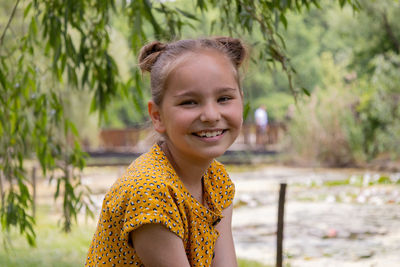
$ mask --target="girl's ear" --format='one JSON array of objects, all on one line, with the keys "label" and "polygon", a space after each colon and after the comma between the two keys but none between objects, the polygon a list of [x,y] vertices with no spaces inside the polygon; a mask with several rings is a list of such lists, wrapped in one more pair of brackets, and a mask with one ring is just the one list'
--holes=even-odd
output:
[{"label": "girl's ear", "polygon": [[165,127],[162,120],[161,116],[160,107],[151,100],[148,103],[148,112],[151,119],[154,127],[157,132],[161,134],[164,133],[165,133]]}]

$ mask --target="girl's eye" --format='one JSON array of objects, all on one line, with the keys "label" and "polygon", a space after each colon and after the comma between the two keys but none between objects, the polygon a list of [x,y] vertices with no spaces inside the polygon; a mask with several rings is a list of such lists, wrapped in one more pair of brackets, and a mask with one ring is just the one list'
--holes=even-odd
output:
[{"label": "girl's eye", "polygon": [[218,102],[226,102],[232,99],[232,97],[228,96],[222,96],[224,97],[220,97],[218,100]]},{"label": "girl's eye", "polygon": [[197,103],[193,100],[186,100],[184,101],[183,101],[178,105],[185,106],[195,105]]}]

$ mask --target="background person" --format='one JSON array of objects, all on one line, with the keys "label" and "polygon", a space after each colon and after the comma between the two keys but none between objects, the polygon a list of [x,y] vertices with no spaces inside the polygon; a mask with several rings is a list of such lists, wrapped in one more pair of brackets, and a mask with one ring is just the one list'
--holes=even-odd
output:
[{"label": "background person", "polygon": [[255,111],[254,115],[255,119],[256,129],[256,145],[258,146],[262,146],[266,145],[267,137],[268,115],[267,114],[265,105],[260,105]]}]

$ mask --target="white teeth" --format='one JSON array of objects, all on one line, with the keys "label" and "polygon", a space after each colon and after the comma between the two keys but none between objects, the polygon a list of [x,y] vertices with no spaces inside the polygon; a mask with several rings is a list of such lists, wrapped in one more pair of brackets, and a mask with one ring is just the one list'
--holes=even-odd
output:
[{"label": "white teeth", "polygon": [[222,130],[218,131],[204,132],[202,132],[198,133],[199,136],[202,137],[214,137],[219,135],[222,134]]}]

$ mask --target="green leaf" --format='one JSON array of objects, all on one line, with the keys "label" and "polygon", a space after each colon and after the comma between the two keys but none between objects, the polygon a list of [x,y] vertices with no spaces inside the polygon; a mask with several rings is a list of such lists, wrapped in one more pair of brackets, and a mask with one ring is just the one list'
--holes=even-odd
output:
[{"label": "green leaf", "polygon": [[57,199],[59,195],[60,191],[61,178],[59,178],[58,180],[57,178],[56,191],[54,195],[54,198]]},{"label": "green leaf", "polygon": [[152,5],[150,1],[148,0],[142,0],[144,4],[145,17],[149,20],[152,25],[155,32],[157,36],[161,34],[162,33],[162,29],[154,17],[152,11]]},{"label": "green leaf", "polygon": [[216,23],[216,20],[212,20],[210,26],[210,34],[213,34]]},{"label": "green leaf", "polygon": [[303,87],[301,88],[302,90],[302,92],[308,96],[310,96],[311,95],[308,89],[307,89]]},{"label": "green leaf", "polygon": [[3,73],[2,69],[0,67],[0,82],[5,91],[7,90],[6,83],[6,79],[4,74]]},{"label": "green leaf", "polygon": [[66,53],[70,59],[71,58],[74,62],[77,62],[77,55],[76,50],[72,41],[71,37],[68,34],[65,40],[65,43]]},{"label": "green leaf", "polygon": [[23,14],[24,18],[26,18],[26,17],[30,11],[30,10],[32,6],[32,2],[30,2],[27,6],[24,11],[24,16]]},{"label": "green leaf", "polygon": [[318,1],[319,0],[312,0],[313,3],[316,7],[320,9],[321,7]]},{"label": "green leaf", "polygon": [[190,19],[198,21],[200,20],[194,15],[190,13],[185,11],[178,8],[175,9],[184,16]]},{"label": "green leaf", "polygon": [[29,245],[33,247],[36,247],[36,235],[34,234],[26,233],[26,235],[25,235]]},{"label": "green leaf", "polygon": [[31,19],[31,21],[29,26],[30,32],[34,34],[34,36],[35,34],[36,36],[38,31],[35,17],[33,16]]},{"label": "green leaf", "polygon": [[79,134],[77,129],[74,123],[67,119],[67,122],[69,126],[69,128],[76,137],[79,137]]},{"label": "green leaf", "polygon": [[202,0],[197,0],[196,7],[200,8],[201,11],[204,12],[202,11],[207,11],[207,6],[206,1]]},{"label": "green leaf", "polygon": [[279,17],[280,20],[283,24],[285,28],[286,29],[287,29],[288,23],[286,17],[282,12]]},{"label": "green leaf", "polygon": [[251,108],[250,101],[246,101],[246,102],[243,109],[243,119],[245,122],[250,112]]}]

